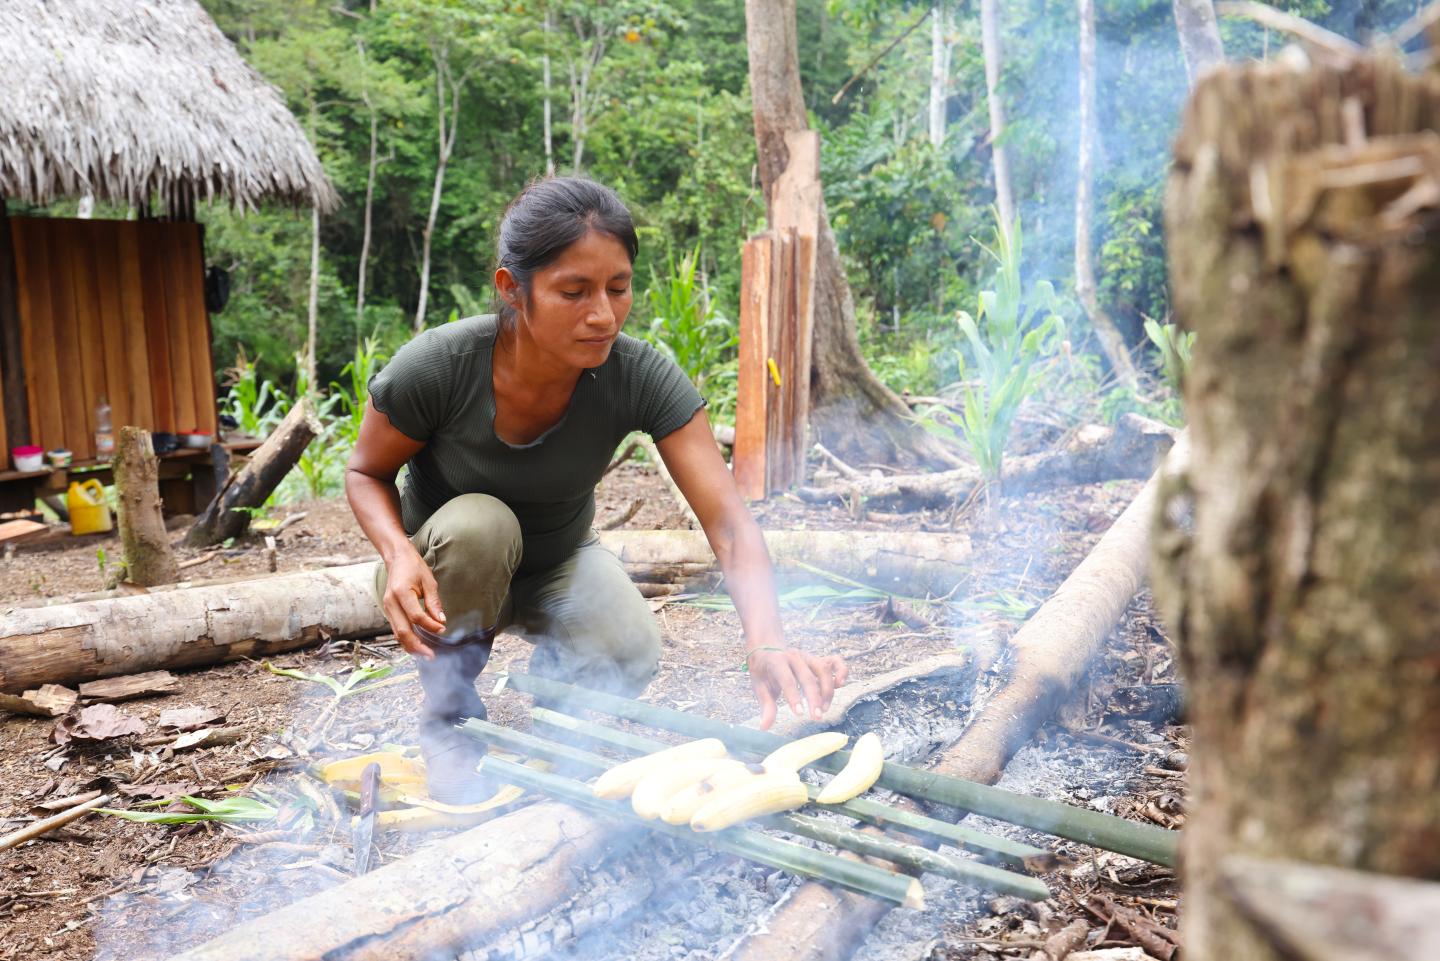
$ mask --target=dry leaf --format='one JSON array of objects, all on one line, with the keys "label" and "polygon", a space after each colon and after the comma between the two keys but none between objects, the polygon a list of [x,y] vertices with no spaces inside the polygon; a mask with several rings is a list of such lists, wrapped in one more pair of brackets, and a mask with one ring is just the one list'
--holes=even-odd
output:
[{"label": "dry leaf", "polygon": [[168,746],[173,750],[177,751],[197,747],[208,747],[232,744],[239,740],[244,734],[244,729],[237,727],[228,728],[208,728],[182,734]]},{"label": "dry leaf", "polygon": [[52,736],[56,743],[64,745],[73,740],[102,741],[108,739],[145,733],[146,725],[139,719],[127,714],[110,704],[99,704],[83,708],[77,713],[70,714],[57,721]]},{"label": "dry leaf", "polygon": [[213,708],[191,706],[164,710],[160,714],[158,723],[161,727],[172,728],[181,731],[193,731],[215,722],[224,720],[226,714]]},{"label": "dry leaf", "polygon": [[116,786],[119,793],[132,798],[148,798],[164,800],[194,793],[197,789],[197,785],[192,782],[171,782],[156,784],[120,784]]}]

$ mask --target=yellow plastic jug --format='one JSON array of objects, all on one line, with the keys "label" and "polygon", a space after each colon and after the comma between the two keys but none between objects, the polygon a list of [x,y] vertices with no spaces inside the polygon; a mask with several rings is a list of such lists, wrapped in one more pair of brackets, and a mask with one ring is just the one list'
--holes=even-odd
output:
[{"label": "yellow plastic jug", "polygon": [[72,534],[78,535],[110,531],[112,527],[110,512],[105,500],[104,487],[95,478],[82,482],[71,482],[67,495],[67,506]]}]

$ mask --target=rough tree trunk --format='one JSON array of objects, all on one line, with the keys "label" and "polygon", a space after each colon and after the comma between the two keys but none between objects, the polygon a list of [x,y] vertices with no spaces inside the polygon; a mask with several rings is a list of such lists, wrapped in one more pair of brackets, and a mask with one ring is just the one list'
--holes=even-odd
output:
[{"label": "rough tree trunk", "polygon": [[945,0],[934,4],[931,12],[932,30],[931,75],[929,105],[929,139],[932,146],[939,147],[944,143],[947,126],[947,111],[949,92],[949,80],[952,58],[952,48],[949,41],[949,14]]},{"label": "rough tree trunk", "polygon": [[1224,62],[1224,52],[1213,0],[1173,0],[1173,8],[1182,55],[1185,63],[1188,83],[1192,88],[1201,74],[1210,67]]},{"label": "rough tree trunk", "polygon": [[1002,228],[1007,234],[1013,227],[1016,214],[1011,184],[1008,154],[1002,142],[1006,126],[1005,115],[999,89],[1002,67],[1002,54],[999,30],[999,0],[980,0],[982,35],[982,51],[984,62],[990,123],[990,132],[997,207],[1002,221]]},{"label": "rough tree trunk", "polygon": [[162,516],[158,482],[158,460],[152,449],[149,432],[141,428],[127,426],[120,428],[113,471],[116,489],[118,522],[127,578],[131,583],[147,587],[179,580],[179,570]]},{"label": "rough tree trunk", "polygon": [[[822,203],[816,265],[814,327],[811,367],[811,434],[840,456],[855,463],[893,462],[956,467],[961,461],[934,438],[915,426],[903,401],[870,373],[859,348],[853,302],[837,245]],[[766,194],[768,212],[771,188],[789,163],[785,132],[806,129],[808,125],[798,67],[795,0],[746,0],[747,36],[759,175]]]},{"label": "rough tree trunk", "polygon": [[1076,291],[1119,384],[1132,388],[1138,384],[1138,374],[1125,340],[1113,320],[1100,304],[1092,254],[1093,170],[1096,133],[1095,105],[1096,97],[1095,0],[1078,0],[1079,52],[1079,131],[1075,229],[1076,233],[1075,248]]},{"label": "rough tree trunk", "polygon": [[546,162],[546,176],[552,176],[556,173],[553,157],[552,94],[552,70],[549,49],[550,38],[553,31],[553,12],[547,7],[544,18],[543,26],[546,47],[542,57],[543,95],[543,143]]},{"label": "rough tree trunk", "polygon": [[431,44],[432,58],[436,72],[437,118],[437,163],[427,220],[422,235],[422,257],[419,294],[413,328],[418,333],[426,327],[425,316],[428,304],[433,238],[443,192],[444,179],[456,140],[463,91],[469,76],[468,70],[459,77],[453,76],[448,46],[442,41]]},{"label": "rough tree trunk", "polygon": [[[369,146],[366,188],[363,212],[362,242],[357,271],[356,316],[356,332],[363,329],[368,259],[372,238],[373,202],[378,163],[378,112],[366,87],[362,91],[362,98],[369,115]],[[356,43],[362,62],[362,67],[368,72],[368,65],[364,64],[366,52],[363,41],[357,38]]]},{"label": "rough tree trunk", "polygon": [[1197,335],[1187,390],[1194,456],[1163,502],[1155,588],[1182,655],[1194,732],[1191,771],[1195,801],[1185,832],[1186,958],[1272,961],[1283,956],[1235,907],[1216,867],[1234,852],[1433,879],[1440,878],[1440,722],[1437,585],[1440,581],[1440,343],[1440,247],[1437,242],[1440,94],[1430,77],[1405,74],[1396,59],[1358,58],[1348,66],[1304,68],[1252,64],[1209,71],[1198,83],[1186,112],[1168,190],[1166,226],[1176,320]]},{"label": "rough tree trunk", "polygon": [[209,546],[239,535],[249,526],[249,514],[243,509],[259,507],[292,469],[308,445],[323,430],[307,398],[301,397],[282,421],[251,457],[248,463],[215,497],[193,524],[185,540],[186,546],[197,547]]}]

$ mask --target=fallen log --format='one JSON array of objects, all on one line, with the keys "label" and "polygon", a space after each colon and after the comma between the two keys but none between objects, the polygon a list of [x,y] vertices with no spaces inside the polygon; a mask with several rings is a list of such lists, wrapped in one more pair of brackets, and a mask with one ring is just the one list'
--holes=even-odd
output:
[{"label": "fallen log", "polygon": [[139,594],[53,607],[9,609],[0,620],[0,692],[15,693],[47,683],[70,684],[164,668],[180,669],[283,652],[316,643],[326,636],[363,637],[389,631],[371,590],[372,565],[364,565],[188,589]]},{"label": "fallen log", "polygon": [[1390,961],[1440,958],[1440,930],[1433,921],[1440,910],[1440,884],[1430,881],[1300,862],[1231,855],[1220,862],[1219,873],[1225,894],[1245,916],[1284,956],[1302,961]]},{"label": "fallen log", "polygon": [[[1141,586],[1147,566],[1150,533],[1161,476],[1159,470],[1089,554],[1010,642],[1014,653],[1009,679],[981,710],[955,745],[941,753],[937,772],[987,784],[995,783],[1013,754],[1053,712],[1060,702],[1087,674],[1113,628]],[[734,961],[767,961],[780,956],[792,961],[836,961],[850,957],[889,908],[872,900],[806,882],[767,923],[765,930],[748,937],[733,955]],[[1182,440],[1170,457],[1170,463],[1184,463],[1189,446]]]},{"label": "fallen log", "polygon": [[246,508],[257,508],[264,502],[298,461],[308,445],[323,429],[306,398],[301,398],[260,447],[254,451],[245,467],[229,480],[196,520],[186,537],[185,544],[190,547],[207,547],[243,533],[249,525],[250,515]]},{"label": "fallen log", "polygon": [[[1136,414],[1125,414],[1114,427],[1091,425],[1080,429],[1061,450],[1006,458],[999,487],[1008,495],[1120,479],[1147,478],[1174,441],[1174,429]],[[985,482],[978,468],[968,467],[927,474],[873,476],[836,463],[842,479],[829,486],[800,488],[797,493],[805,500],[822,503],[834,501],[851,502],[858,497],[873,505],[892,505],[910,508],[939,507],[966,500]]]},{"label": "fallen log", "polygon": [[571,895],[575,879],[590,864],[635,842],[641,832],[618,831],[600,820],[561,804],[545,801],[435,843],[345,883],[238,926],[205,943],[175,956],[171,961],[298,961],[323,958],[327,961],[393,961],[398,958],[451,957],[512,930]]},{"label": "fallen log", "polygon": [[[0,693],[15,693],[47,683],[67,684],[157,669],[180,669],[301,648],[326,636],[362,637],[388,633],[388,625],[372,594],[373,561],[348,566],[181,588],[166,587],[57,605],[5,608],[0,626]],[[767,545],[779,566],[808,567],[903,594],[948,594],[966,574],[971,543],[964,536],[926,533],[777,531],[766,533]],[[600,534],[601,543],[621,557],[629,574],[638,582],[656,584],[684,581],[713,570],[715,560],[701,531],[608,531]]]},{"label": "fallen log", "polygon": [[[768,531],[763,535],[773,562],[779,569],[814,569],[896,594],[939,597],[949,595],[969,572],[970,541],[964,535],[881,531]],[[600,544],[620,557],[632,579],[653,584],[687,579],[714,569],[715,559],[704,534],[699,531],[615,531],[600,532]]]},{"label": "fallen log", "polygon": [[126,426],[120,429],[113,467],[117,505],[117,518],[127,580],[135,585],[148,586],[179,581],[179,571],[162,516],[159,486],[159,462],[152,448],[150,432],[142,428]]}]

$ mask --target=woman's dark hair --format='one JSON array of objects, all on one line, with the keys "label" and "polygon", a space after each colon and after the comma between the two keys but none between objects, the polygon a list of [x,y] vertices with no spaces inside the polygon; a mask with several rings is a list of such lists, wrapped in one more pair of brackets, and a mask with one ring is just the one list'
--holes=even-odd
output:
[{"label": "woman's dark hair", "polygon": [[[594,181],[575,177],[551,177],[532,181],[508,205],[499,226],[497,244],[497,268],[506,268],[528,298],[533,273],[555,261],[571,245],[593,230],[612,236],[624,246],[633,265],[638,251],[638,239],[630,213],[614,191]],[[503,326],[513,322],[515,309],[497,295],[497,311]]]}]

